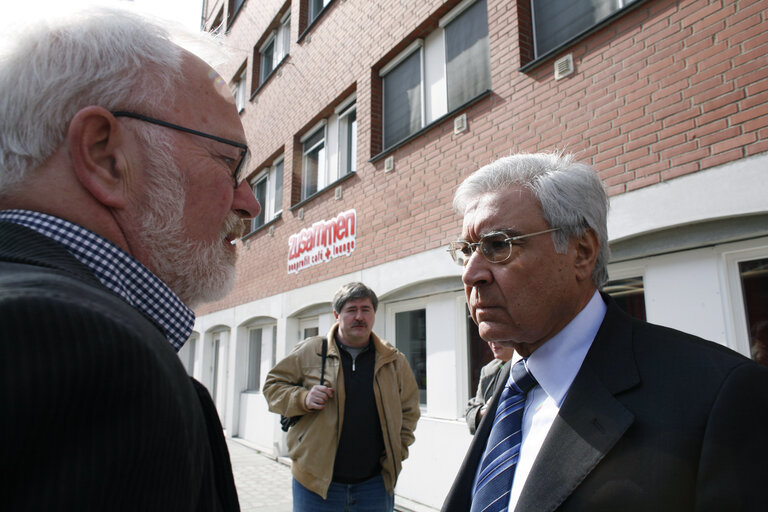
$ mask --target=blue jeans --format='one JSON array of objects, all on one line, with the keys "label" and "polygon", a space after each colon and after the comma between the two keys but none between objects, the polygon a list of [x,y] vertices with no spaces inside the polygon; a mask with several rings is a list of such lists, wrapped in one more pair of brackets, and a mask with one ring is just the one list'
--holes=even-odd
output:
[{"label": "blue jeans", "polygon": [[390,495],[385,488],[382,476],[378,475],[370,479],[357,484],[330,483],[326,501],[319,495],[307,489],[293,478],[293,512],[392,512],[394,508],[394,495]]}]

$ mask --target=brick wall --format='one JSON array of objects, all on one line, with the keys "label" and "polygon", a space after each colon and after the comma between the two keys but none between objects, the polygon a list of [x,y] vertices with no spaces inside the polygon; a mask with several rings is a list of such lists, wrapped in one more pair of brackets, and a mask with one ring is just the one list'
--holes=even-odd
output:
[{"label": "brick wall", "polygon": [[[768,150],[768,6],[762,1],[650,0],[524,73],[518,69],[531,59],[528,1],[488,0],[492,93],[466,109],[468,130],[455,136],[451,117],[385,156],[394,156],[395,172],[383,173],[383,159],[372,160],[381,146],[381,103],[377,69],[416,37],[434,28],[438,18],[457,3],[436,1],[369,2],[364,0],[334,0],[299,42],[299,0],[292,0],[290,56],[241,114],[252,151],[250,173],[284,146],[285,174],[282,217],[274,224],[274,236],[262,229],[240,246],[239,285],[226,299],[198,310],[201,315],[442,246],[459,233],[460,221],[450,208],[453,191],[466,175],[497,157],[518,151],[533,152],[564,148],[596,167],[610,195],[617,195]],[[296,181],[301,178],[301,130],[351,88],[357,91],[358,145],[357,174],[342,183],[343,198],[335,201],[333,187],[303,205],[304,221],[289,207],[297,202]],[[357,247],[354,254],[292,274],[287,273],[288,236],[354,207],[358,215]],[[249,0],[225,36],[232,58],[219,71],[229,81],[245,58],[252,59],[253,49],[286,0]],[[576,73],[557,82],[553,77],[553,60],[567,53],[572,53]]]}]

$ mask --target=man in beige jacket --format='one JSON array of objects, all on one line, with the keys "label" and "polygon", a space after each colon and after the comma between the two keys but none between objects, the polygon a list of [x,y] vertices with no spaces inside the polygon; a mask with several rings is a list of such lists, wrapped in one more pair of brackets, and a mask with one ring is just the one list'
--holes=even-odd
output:
[{"label": "man in beige jacket", "polygon": [[394,505],[394,487],[403,461],[408,455],[408,447],[415,439],[413,434],[420,414],[418,386],[405,355],[372,332],[378,300],[374,292],[361,283],[350,283],[342,287],[334,297],[334,314],[337,320],[325,339],[318,336],[305,339],[269,372],[263,390],[271,411],[287,417],[301,416],[287,434],[287,443],[292,462],[294,512],[341,511],[373,511],[392,512]]}]

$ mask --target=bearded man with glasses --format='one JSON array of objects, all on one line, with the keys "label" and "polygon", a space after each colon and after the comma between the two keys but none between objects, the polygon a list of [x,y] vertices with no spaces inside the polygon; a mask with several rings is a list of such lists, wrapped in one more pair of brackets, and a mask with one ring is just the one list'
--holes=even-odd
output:
[{"label": "bearded man with glasses", "polygon": [[[204,386],[188,377],[176,354],[193,331],[195,306],[223,297],[235,282],[236,240],[242,235],[245,221],[261,209],[243,176],[247,152],[246,138],[230,89],[206,62],[177,45],[165,28],[122,10],[92,9],[29,20],[29,24],[3,42],[0,58],[0,247],[0,432],[0,477],[4,508],[11,510],[120,510],[207,511],[240,510],[229,458],[216,408]],[[194,40],[198,48],[207,41]]]},{"label": "bearded man with glasses", "polygon": [[764,484],[768,479],[768,370],[721,345],[629,317],[600,289],[608,279],[607,199],[600,179],[590,167],[554,153],[504,157],[467,177],[454,196],[454,207],[463,218],[462,235],[447,248],[454,261],[460,265],[469,310],[483,340],[513,347],[516,354],[503,369],[494,394],[442,509],[446,512],[556,511],[756,511],[765,509]]}]

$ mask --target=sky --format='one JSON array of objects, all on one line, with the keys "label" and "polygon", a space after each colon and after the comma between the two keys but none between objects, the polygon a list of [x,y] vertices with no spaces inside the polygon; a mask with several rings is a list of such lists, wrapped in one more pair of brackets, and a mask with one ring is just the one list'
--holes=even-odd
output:
[{"label": "sky", "polygon": [[[59,9],[62,9],[62,2],[66,2],[66,6],[78,7],[84,4],[89,5],[123,6],[130,3],[137,10],[144,11],[157,17],[175,21],[195,30],[199,30],[202,10],[202,0],[43,0],[39,0],[35,2],[35,9],[46,9],[46,5],[52,5]],[[25,2],[16,2],[13,4],[25,4],[25,8],[29,8]]]}]

